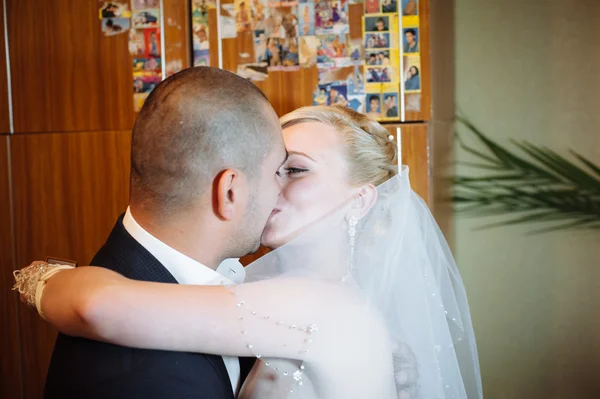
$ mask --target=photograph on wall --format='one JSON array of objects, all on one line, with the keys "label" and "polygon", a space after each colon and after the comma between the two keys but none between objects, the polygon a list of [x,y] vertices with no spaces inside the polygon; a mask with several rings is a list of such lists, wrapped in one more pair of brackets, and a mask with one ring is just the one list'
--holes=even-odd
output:
[{"label": "photograph on wall", "polygon": [[112,36],[125,33],[130,29],[130,25],[131,21],[129,18],[106,18],[101,21],[102,32],[106,36]]},{"label": "photograph on wall", "polygon": [[282,68],[278,70],[283,70],[292,71],[299,70],[299,59],[298,38],[296,37],[291,38],[279,39],[281,44],[280,51],[281,51],[280,56],[282,60]]},{"label": "photograph on wall", "polygon": [[363,95],[364,97],[365,91],[365,85],[364,78],[363,67],[355,66],[352,72],[348,74],[346,79],[346,83],[348,87],[348,96],[359,95]]},{"label": "photograph on wall", "polygon": [[99,11],[99,15],[100,19],[131,18],[131,12],[129,8],[129,2],[125,1],[114,1],[98,0],[99,5],[100,7]]},{"label": "photograph on wall", "polygon": [[134,10],[147,9],[159,8],[160,6],[160,0],[132,0],[132,7]]},{"label": "photograph on wall", "polygon": [[[221,4],[221,11],[220,15],[221,27],[221,35],[222,39],[237,38],[237,28],[235,18],[235,9],[234,4]],[[208,21],[206,21],[207,27],[208,25]]]},{"label": "photograph on wall", "polygon": [[234,0],[235,17],[236,27],[237,32],[247,32],[251,31],[252,25],[251,13],[251,9],[248,3],[248,0]]},{"label": "photograph on wall", "polygon": [[192,41],[193,51],[204,50],[209,50],[209,32],[208,25],[202,24],[194,24],[192,28],[193,28],[192,37]]},{"label": "photograph on wall", "polygon": [[151,74],[145,75],[141,74],[138,76],[134,76],[133,89],[135,93],[148,93],[152,91],[161,81],[161,75]]},{"label": "photograph on wall", "polygon": [[348,78],[352,75],[357,67],[360,71],[360,67],[349,66],[347,67],[343,67],[331,69],[318,69],[318,80],[319,84],[335,84],[339,82],[347,82]]},{"label": "photograph on wall", "polygon": [[[266,63],[269,70],[277,70],[281,71],[290,70],[299,70],[299,65],[298,42],[297,38],[278,38],[270,37],[266,39],[266,45],[263,47],[262,43],[257,51],[263,51],[258,53],[258,61]],[[262,36],[259,40],[263,40]]]},{"label": "photograph on wall", "polygon": [[317,35],[336,34],[346,34],[349,32],[348,17],[348,4],[347,0],[336,1],[323,0],[315,2],[315,31]]},{"label": "photograph on wall", "polygon": [[365,60],[367,66],[388,66],[392,64],[390,53],[395,54],[395,51],[387,50],[370,50],[366,51],[366,55]]},{"label": "photograph on wall", "polygon": [[394,79],[394,69],[388,65],[383,67],[365,67],[366,83],[391,83]]},{"label": "photograph on wall", "polygon": [[359,113],[365,113],[365,106],[366,98],[365,94],[361,94],[357,95],[348,95],[348,107]]},{"label": "photograph on wall", "polygon": [[362,67],[355,66],[332,69],[319,69],[319,82],[313,94],[313,105],[342,105],[347,106],[359,112],[364,113],[365,97],[365,88]]},{"label": "photograph on wall", "polygon": [[378,0],[364,0],[365,12],[365,14],[377,14],[381,12],[380,9],[380,1]]},{"label": "photograph on wall", "polygon": [[346,106],[348,105],[347,94],[347,86],[344,84],[340,84],[338,85],[331,85],[329,91],[329,99],[328,101],[329,105]]},{"label": "photograph on wall", "polygon": [[403,28],[403,49],[404,53],[419,53],[419,28],[415,27],[409,28]]},{"label": "photograph on wall", "polygon": [[390,37],[390,33],[366,33],[365,36],[365,49],[387,48],[394,47]]},{"label": "photograph on wall", "polygon": [[288,7],[284,8],[271,8],[267,14],[264,25],[267,37],[282,38],[293,38],[298,36],[298,17],[293,8]]},{"label": "photograph on wall", "polygon": [[129,51],[131,55],[138,58],[142,58],[146,56],[146,43],[144,34],[142,29],[139,31],[132,28],[129,32]]},{"label": "photograph on wall", "polygon": [[386,32],[390,30],[390,15],[378,15],[376,16],[367,16],[363,19],[365,19],[365,32]]},{"label": "photograph on wall", "polygon": [[210,66],[210,52],[207,48],[203,50],[194,50],[193,55],[193,65],[196,66]]},{"label": "photograph on wall", "polygon": [[161,64],[161,58],[134,58],[133,63],[133,68],[134,76],[136,76],[136,73],[145,75],[154,74],[160,75],[162,73]]},{"label": "photograph on wall", "polygon": [[251,22],[253,30],[266,30],[266,20],[269,13],[270,9],[267,4],[267,0],[251,0]]},{"label": "photograph on wall", "polygon": [[315,12],[314,3],[302,3],[298,5],[298,36],[315,36]]},{"label": "photograph on wall", "polygon": [[328,68],[348,66],[350,64],[350,60],[347,54],[346,39],[346,35],[326,35],[324,36],[317,36],[320,42],[317,51],[317,66],[320,68]]},{"label": "photograph on wall", "polygon": [[382,103],[381,110],[381,120],[396,120],[399,116],[399,86],[396,84],[386,84],[382,86],[381,93],[381,99]]},{"label": "photograph on wall", "polygon": [[386,13],[396,13],[398,12],[397,5],[397,0],[381,0],[381,12]]},{"label": "photograph on wall", "polygon": [[161,55],[160,34],[160,30],[157,28],[149,28],[143,30],[144,38],[144,58],[156,57],[160,57]]},{"label": "photograph on wall", "polygon": [[360,65],[364,64],[364,44],[361,38],[352,39],[349,44],[349,49],[348,51],[350,60],[353,65]]},{"label": "photograph on wall", "polygon": [[255,63],[266,63],[268,66],[267,55],[267,49],[268,39],[264,30],[253,30],[254,40],[254,51]]},{"label": "photograph on wall", "polygon": [[133,104],[134,112],[139,112],[141,109],[149,93],[134,93],[133,96]]},{"label": "photograph on wall", "polygon": [[404,89],[406,93],[410,93],[421,92],[421,73],[420,56],[410,55],[408,56],[404,56],[404,64],[403,79]]},{"label": "photograph on wall", "polygon": [[418,14],[418,0],[402,0],[402,15],[405,16],[417,16]]},{"label": "photograph on wall", "polygon": [[192,20],[203,19],[203,20],[208,18],[208,9],[207,5],[200,2],[201,1],[193,0],[191,6],[192,9],[191,14]]},{"label": "photograph on wall", "polygon": [[146,10],[137,10],[133,12],[133,24],[134,28],[138,29],[149,28],[154,28],[159,27],[160,19],[160,9],[148,9]]},{"label": "photograph on wall", "polygon": [[381,115],[381,94],[379,90],[379,85],[375,86],[377,91],[367,91],[366,98],[366,115],[372,119],[376,120],[380,119]]},{"label": "photograph on wall", "polygon": [[329,85],[318,85],[314,93],[313,94],[313,105],[329,105],[328,100],[329,102]]},{"label": "photograph on wall", "polygon": [[382,119],[397,119],[399,115],[398,108],[398,92],[384,92],[381,97],[383,101]]},{"label": "photograph on wall", "polygon": [[166,64],[166,77],[168,77],[184,69],[183,66],[183,60],[181,59],[170,59]]},{"label": "photograph on wall", "polygon": [[421,97],[421,93],[407,93],[409,94],[405,94],[405,110],[408,112],[421,112],[421,103],[422,99]]},{"label": "photograph on wall", "polygon": [[320,40],[315,36],[304,36],[299,38],[299,63],[301,67],[306,68],[314,66],[317,64],[317,50],[320,44]]}]

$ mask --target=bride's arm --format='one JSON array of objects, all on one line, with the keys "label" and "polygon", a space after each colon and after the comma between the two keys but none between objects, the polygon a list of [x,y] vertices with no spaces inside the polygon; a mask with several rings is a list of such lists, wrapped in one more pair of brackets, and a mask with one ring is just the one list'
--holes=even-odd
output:
[{"label": "bride's arm", "polygon": [[357,316],[361,320],[360,306],[341,287],[319,281],[295,279],[278,279],[240,285],[230,289],[220,286],[193,286],[135,281],[103,268],[93,267],[82,267],[58,272],[47,281],[41,301],[41,309],[46,319],[64,333],[96,340],[133,347],[239,356],[261,356],[309,360],[312,353],[332,352],[332,343],[341,341],[340,332],[347,328],[356,331]]}]

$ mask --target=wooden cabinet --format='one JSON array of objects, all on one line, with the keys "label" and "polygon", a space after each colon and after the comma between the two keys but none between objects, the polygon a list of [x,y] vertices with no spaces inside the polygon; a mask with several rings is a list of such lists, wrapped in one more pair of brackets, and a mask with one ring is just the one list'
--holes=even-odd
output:
[{"label": "wooden cabinet", "polygon": [[384,125],[397,141],[397,133],[399,128],[401,133],[401,148],[402,164],[409,168],[409,176],[411,185],[414,191],[418,194],[428,203],[430,202],[430,178],[429,155],[429,148],[428,125],[424,123],[406,123],[402,124],[388,124]]},{"label": "wooden cabinet", "polygon": [[[0,398],[39,399],[42,393],[48,364],[56,332],[38,318],[34,311],[19,304],[17,295],[11,291],[13,269],[48,256],[58,256],[87,263],[104,241],[118,215],[125,210],[128,202],[131,129],[134,121],[132,79],[132,59],[128,51],[128,36],[124,34],[106,37],[101,32],[97,0],[4,0],[8,23],[9,67],[15,135],[2,135],[10,132],[7,69],[0,65],[0,224],[0,314],[1,352]],[[430,164],[431,97],[429,39],[429,1],[421,0],[420,7],[422,89],[421,112],[406,112],[407,123],[385,124],[394,136],[399,126],[402,132],[402,162],[410,167],[410,179],[414,189],[428,202],[432,194]],[[312,102],[312,93],[318,82],[317,67],[293,72],[270,72],[267,80],[257,83],[270,100],[279,116]],[[163,0],[166,63],[174,62],[186,67],[190,65],[191,48],[189,0]],[[224,68],[236,71],[238,53],[252,43],[248,39],[225,39],[222,45]],[[351,5],[349,19],[353,26],[361,23],[362,5]],[[210,34],[211,63],[216,67],[218,58],[217,34]],[[209,10],[209,27],[212,32],[216,32],[217,10]],[[0,28],[0,59],[5,62],[4,31]],[[4,22],[0,6],[0,25]]]},{"label": "wooden cabinet", "polygon": [[[127,130],[103,132],[54,133],[41,135],[16,135],[11,138],[11,149],[14,213],[15,226],[14,236],[17,267],[22,267],[33,261],[53,256],[76,260],[81,264],[88,264],[95,253],[105,241],[116,219],[126,208],[129,196],[130,134]],[[40,319],[35,311],[17,303],[17,296],[13,295],[11,306],[20,311],[20,361],[25,381],[23,388],[25,399],[37,399],[42,397],[43,385],[56,334],[56,330]],[[3,273],[14,269],[3,265]],[[10,343],[17,346],[18,340]]]},{"label": "wooden cabinet", "polygon": [[14,250],[13,227],[11,209],[10,186],[10,178],[9,135],[0,135],[0,338],[0,398],[21,398],[22,380],[20,349],[21,338],[19,329],[18,308],[18,294],[11,290],[14,281],[12,271],[16,268],[13,256]]},{"label": "wooden cabinet", "polygon": [[133,123],[132,76],[132,64],[128,49],[128,34],[123,34],[107,37],[102,34],[98,12],[98,2],[91,0],[78,1],[66,0],[39,1],[35,0],[5,0],[7,13],[14,125],[16,133],[39,132],[115,130],[130,129]]},{"label": "wooden cabinet", "polygon": [[4,9],[0,5],[0,134],[10,133],[10,123],[9,102],[8,87],[6,61],[4,18]]}]

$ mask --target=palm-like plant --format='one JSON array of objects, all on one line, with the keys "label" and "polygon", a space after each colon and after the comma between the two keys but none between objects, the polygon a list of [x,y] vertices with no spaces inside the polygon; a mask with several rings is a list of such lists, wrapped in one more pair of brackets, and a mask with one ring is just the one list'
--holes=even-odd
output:
[{"label": "palm-like plant", "polygon": [[516,153],[490,139],[468,120],[462,117],[458,117],[459,124],[475,137],[482,149],[478,149],[468,145],[462,140],[461,133],[457,135],[460,148],[473,156],[473,161],[459,163],[478,172],[473,175],[459,175],[454,178],[454,194],[453,198],[458,214],[470,216],[482,216],[505,215],[511,216],[506,221],[488,224],[482,228],[528,223],[544,223],[545,227],[534,230],[533,234],[555,230],[580,228],[589,229],[600,229],[600,167],[572,150],[571,153],[578,162],[573,162],[545,147],[534,145],[524,141],[511,140],[513,144],[522,154]]}]

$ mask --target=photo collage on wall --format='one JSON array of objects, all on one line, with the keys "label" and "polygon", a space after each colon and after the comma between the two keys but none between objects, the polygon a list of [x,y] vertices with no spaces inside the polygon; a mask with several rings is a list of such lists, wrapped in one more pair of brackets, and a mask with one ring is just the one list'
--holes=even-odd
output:
[{"label": "photo collage on wall", "polygon": [[[421,103],[420,57],[418,0],[363,0],[362,35],[360,40],[352,40],[348,47],[348,57],[353,68],[344,68],[344,64],[332,62],[328,58],[322,63],[317,60],[317,65],[320,69],[318,86],[313,95],[313,105],[335,105],[344,103],[344,99],[348,106],[379,121],[397,121],[400,116],[400,89],[403,84],[406,111],[420,111]],[[342,68],[336,71],[322,71],[325,67]],[[399,61],[402,52],[402,63]],[[332,44],[326,43],[331,49]]]},{"label": "photo collage on wall", "polygon": [[[313,93],[313,104],[345,105],[381,121],[397,121],[400,116],[401,92],[405,94],[404,103],[407,111],[420,111],[421,75],[419,16],[419,0],[235,0],[230,4],[222,5],[220,12],[222,39],[235,38],[237,55],[237,74],[254,81],[266,80],[270,71],[297,71],[303,68],[318,68],[318,84]],[[213,0],[192,0],[193,41],[194,45],[194,65],[210,65],[209,48],[208,10],[215,7]],[[353,12],[362,12],[362,29],[350,32],[350,6]]]},{"label": "photo collage on wall", "polygon": [[310,44],[312,49],[316,46],[316,55],[308,66],[315,65],[315,57],[318,71],[318,84],[313,94],[313,105],[340,105],[350,107],[363,113],[364,103],[364,89],[363,68],[364,46],[361,39],[352,37],[349,24],[349,0],[331,1],[323,0],[319,1],[315,0],[315,42]]},{"label": "photo collage on wall", "polygon": [[406,111],[420,112],[421,108],[421,93],[422,87],[421,76],[420,37],[419,14],[418,0],[402,0],[402,31],[403,63],[402,80],[405,96],[405,107]]},{"label": "photo collage on wall", "polygon": [[348,0],[235,0],[235,16],[239,54],[238,59],[238,73],[243,76],[252,80],[265,80],[269,71],[296,71],[302,68],[310,68],[316,66],[320,69],[340,68],[352,65],[349,52]]},{"label": "photo collage on wall", "polygon": [[133,57],[133,83],[134,111],[138,113],[149,93],[162,81],[161,39],[160,18],[160,5],[159,0],[131,0],[132,12],[132,27],[129,34],[129,48],[130,52]]},{"label": "photo collage on wall", "polygon": [[208,15],[209,9],[215,9],[215,4],[213,0],[192,0],[192,34],[193,56],[193,66],[210,66],[209,41],[209,30]]},{"label": "photo collage on wall", "polygon": [[400,64],[398,39],[399,35],[398,5],[396,0],[365,0],[363,22],[362,20],[365,51],[365,79],[366,85],[365,108],[364,113],[374,119],[382,121],[389,120],[397,120],[399,116],[399,91],[400,86],[399,77]]},{"label": "photo collage on wall", "polygon": [[98,0],[99,8],[99,17],[101,21],[101,29],[104,36],[112,36],[125,33],[129,31],[131,24],[131,12],[129,6],[129,0],[110,1],[104,0]]}]

